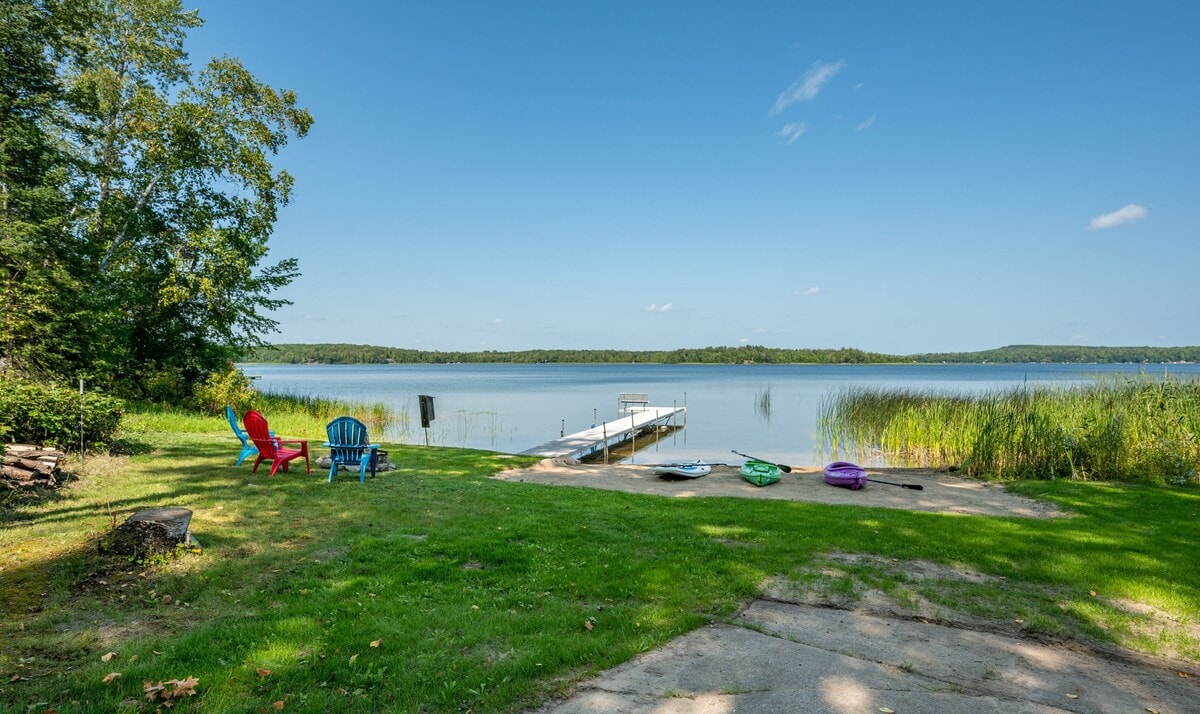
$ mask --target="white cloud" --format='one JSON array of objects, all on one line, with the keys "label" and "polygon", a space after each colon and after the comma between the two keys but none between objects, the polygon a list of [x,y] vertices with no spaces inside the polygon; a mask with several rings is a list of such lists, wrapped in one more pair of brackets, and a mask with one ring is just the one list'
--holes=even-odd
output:
[{"label": "white cloud", "polygon": [[664,313],[672,311],[674,307],[672,303],[666,303],[661,305],[655,304],[651,304],[645,308],[647,312]]},{"label": "white cloud", "polygon": [[748,344],[752,341],[748,338],[741,338],[740,340],[739,338],[739,343],[744,344]]},{"label": "white cloud", "polygon": [[783,137],[787,145],[790,145],[800,138],[808,129],[808,125],[802,121],[797,123],[790,123],[784,126],[781,130],[777,132],[777,135]]},{"label": "white cloud", "polygon": [[793,294],[796,296],[815,296],[821,292],[821,288],[813,286],[803,290],[797,289]]},{"label": "white cloud", "polygon": [[855,131],[860,132],[865,130],[869,128],[875,123],[876,117],[876,113],[872,113],[869,117],[862,122],[856,126]]},{"label": "white cloud", "polygon": [[1116,211],[1098,216],[1092,219],[1090,223],[1090,229],[1105,229],[1141,219],[1148,216],[1148,209],[1136,204],[1129,204]]},{"label": "white cloud", "polygon": [[492,324],[499,324],[503,323],[503,319],[501,318],[497,318],[492,321]]},{"label": "white cloud", "polygon": [[792,104],[799,101],[810,101],[815,98],[827,82],[847,66],[844,60],[840,60],[836,63],[828,64],[817,61],[809,71],[797,82],[780,94],[769,115],[776,115]]}]

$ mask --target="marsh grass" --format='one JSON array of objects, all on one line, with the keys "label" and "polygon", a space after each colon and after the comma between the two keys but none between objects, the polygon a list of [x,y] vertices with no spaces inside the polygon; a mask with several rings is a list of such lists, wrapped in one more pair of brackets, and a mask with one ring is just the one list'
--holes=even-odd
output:
[{"label": "marsh grass", "polygon": [[[0,514],[0,711],[88,712],[147,709],[142,683],[197,677],[197,697],[179,700],[174,711],[271,711],[282,700],[285,711],[521,711],[565,692],[576,682],[705,623],[728,618],[777,574],[799,578],[828,552],[868,554],[872,559],[854,567],[854,580],[908,601],[936,599],[997,619],[1033,621],[1038,631],[1103,641],[1200,663],[1200,578],[1192,548],[1200,539],[1200,495],[1196,490],[1069,482],[1021,482],[1010,486],[1031,497],[1051,499],[1075,516],[1053,520],[971,517],[766,500],[722,498],[682,499],[498,481],[488,476],[533,459],[480,451],[384,444],[399,469],[366,481],[325,479],[296,468],[273,479],[232,464],[238,445],[222,420],[176,412],[132,413],[127,430],[149,450],[133,457],[92,458],[71,486]],[[187,506],[203,549],[151,567],[97,556],[94,539],[140,507]],[[994,579],[943,587],[908,581],[885,565],[916,559],[970,568]],[[283,422],[300,436],[323,436],[322,422]],[[858,588],[846,579],[826,586],[851,597]],[[1161,617],[1131,614],[1116,603],[1132,603]]]},{"label": "marsh grass", "polygon": [[771,415],[772,389],[770,384],[757,391],[754,405],[755,411],[759,417],[769,422]]},{"label": "marsh grass", "polygon": [[961,466],[968,474],[1010,478],[1072,478],[1092,480],[1116,480],[1179,485],[1195,482],[1200,468],[1200,381],[1142,378],[1103,380],[1081,386],[1056,389],[1016,388],[972,397],[900,389],[848,388],[835,394],[821,406],[820,425],[824,445],[835,454],[854,456],[876,449],[891,459],[908,465]]}]

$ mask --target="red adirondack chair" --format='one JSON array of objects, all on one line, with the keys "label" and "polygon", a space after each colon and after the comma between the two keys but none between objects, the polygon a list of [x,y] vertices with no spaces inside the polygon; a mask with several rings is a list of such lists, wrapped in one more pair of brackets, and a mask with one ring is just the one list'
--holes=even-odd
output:
[{"label": "red adirondack chair", "polygon": [[[287,472],[288,462],[294,459],[303,457],[306,463],[306,470],[311,474],[307,441],[300,439],[283,439],[272,435],[266,420],[260,413],[254,410],[248,410],[244,416],[243,420],[246,431],[258,449],[259,453],[251,472],[256,472],[260,462],[268,459],[272,461],[269,476],[273,477],[281,466]],[[284,448],[283,444],[299,444],[299,449]]]}]

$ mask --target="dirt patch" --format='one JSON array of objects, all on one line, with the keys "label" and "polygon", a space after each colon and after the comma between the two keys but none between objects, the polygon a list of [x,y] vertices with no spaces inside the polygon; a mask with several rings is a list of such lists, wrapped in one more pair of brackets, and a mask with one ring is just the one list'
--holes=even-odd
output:
[{"label": "dirt patch", "polygon": [[506,471],[494,477],[501,480],[562,486],[592,488],[673,497],[737,497],[799,501],[843,505],[852,505],[968,515],[1007,516],[1029,518],[1052,518],[1068,516],[1052,503],[1033,500],[1006,491],[1002,486],[961,478],[951,474],[925,469],[868,469],[868,477],[898,483],[922,485],[921,491],[873,482],[857,491],[825,485],[819,468],[795,467],[777,483],[758,488],[741,478],[738,467],[714,466],[710,474],[701,478],[682,480],[666,480],[657,476],[649,466],[580,464],[563,459],[547,459],[527,469]]}]

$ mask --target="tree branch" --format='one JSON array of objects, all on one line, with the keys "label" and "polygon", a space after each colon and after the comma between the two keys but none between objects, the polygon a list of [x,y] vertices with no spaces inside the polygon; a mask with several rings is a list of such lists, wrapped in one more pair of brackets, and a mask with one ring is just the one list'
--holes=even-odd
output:
[{"label": "tree branch", "polygon": [[[126,220],[120,231],[109,247],[100,263],[100,271],[104,272],[120,247],[126,240],[130,221]],[[165,173],[160,172],[151,178],[140,195],[131,213],[136,214],[145,204],[149,198],[156,184],[164,177]]]}]

